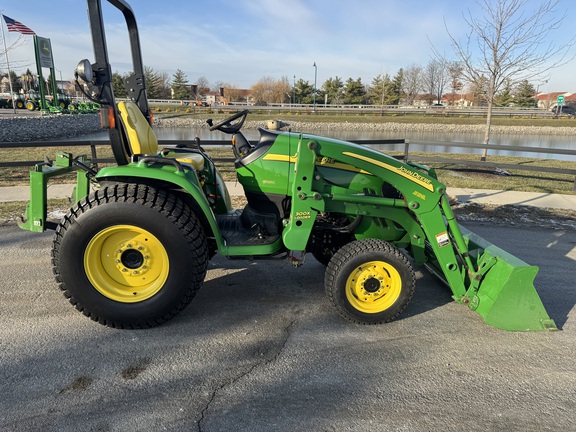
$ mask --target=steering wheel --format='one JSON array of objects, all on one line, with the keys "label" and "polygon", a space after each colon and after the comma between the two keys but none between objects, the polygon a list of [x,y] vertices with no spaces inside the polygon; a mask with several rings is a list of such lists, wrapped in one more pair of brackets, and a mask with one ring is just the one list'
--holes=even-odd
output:
[{"label": "steering wheel", "polygon": [[[207,122],[210,127],[209,128],[210,131],[218,130],[225,133],[230,134],[234,134],[238,132],[241,128],[250,110],[245,109],[223,120],[214,125],[212,119],[208,119]],[[242,117],[242,119],[236,123],[232,125],[231,122]]]}]

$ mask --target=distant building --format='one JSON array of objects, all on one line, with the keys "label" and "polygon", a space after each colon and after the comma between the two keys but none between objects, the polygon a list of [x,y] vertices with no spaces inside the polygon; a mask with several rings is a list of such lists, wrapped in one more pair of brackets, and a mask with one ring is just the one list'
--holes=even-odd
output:
[{"label": "distant building", "polygon": [[547,110],[551,109],[557,105],[558,96],[564,96],[564,105],[569,105],[576,104],[576,94],[571,93],[567,92],[552,92],[550,93],[539,93],[535,95],[537,102],[538,108],[547,109]]},{"label": "distant building", "polygon": [[9,77],[3,77],[0,81],[0,93],[9,93],[10,91],[10,82],[8,78]]}]

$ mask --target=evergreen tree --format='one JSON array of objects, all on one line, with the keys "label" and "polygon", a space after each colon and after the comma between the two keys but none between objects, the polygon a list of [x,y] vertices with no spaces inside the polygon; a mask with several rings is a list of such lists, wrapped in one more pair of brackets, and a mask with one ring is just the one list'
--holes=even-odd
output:
[{"label": "evergreen tree", "polygon": [[349,78],[346,83],[345,90],[344,103],[349,104],[361,105],[366,103],[366,90],[364,86],[361,81],[361,77],[354,81],[352,78]]},{"label": "evergreen tree", "polygon": [[376,76],[372,81],[370,98],[373,104],[378,105],[398,105],[402,96],[403,69],[400,69],[392,80],[388,74]]},{"label": "evergreen tree", "polygon": [[327,95],[327,102],[330,104],[340,104],[343,102],[344,92],[344,83],[340,77],[336,76],[335,78],[331,78],[324,82],[320,96]]},{"label": "evergreen tree", "polygon": [[390,92],[389,90],[390,97],[387,102],[388,105],[398,105],[403,95],[403,93],[404,69],[400,68],[397,73],[392,80],[391,83]]},{"label": "evergreen tree", "polygon": [[125,82],[125,75],[121,75],[117,72],[112,73],[112,84],[113,90],[115,97],[124,98],[128,97]]},{"label": "evergreen tree", "polygon": [[536,103],[535,96],[536,91],[533,85],[528,82],[528,80],[523,80],[517,85],[515,95],[515,102],[516,106],[523,107],[534,107]]},{"label": "evergreen tree", "polygon": [[14,71],[11,70],[9,74],[5,72],[1,78],[8,77],[9,75],[9,78],[12,84],[12,89],[14,93],[18,93],[21,89],[22,85],[21,81]]},{"label": "evergreen tree", "polygon": [[380,74],[373,78],[371,86],[371,90],[370,97],[372,104],[377,105],[387,105],[388,98],[391,87],[391,81],[388,73],[383,76]]},{"label": "evergreen tree", "polygon": [[314,87],[307,81],[302,80],[304,79],[299,79],[296,83],[294,92],[296,101],[295,103],[300,104],[313,104],[313,95]]},{"label": "evergreen tree", "polygon": [[186,99],[190,99],[191,93],[186,74],[181,70],[177,69],[173,76],[172,83],[172,98],[181,100]]},{"label": "evergreen tree", "polygon": [[513,89],[511,84],[509,81],[504,84],[502,91],[497,94],[494,102],[495,106],[502,107],[509,107],[514,101]]},{"label": "evergreen tree", "polygon": [[159,73],[152,68],[147,66],[144,67],[144,72],[147,90],[147,94],[149,99],[157,99],[162,97],[162,81]]}]

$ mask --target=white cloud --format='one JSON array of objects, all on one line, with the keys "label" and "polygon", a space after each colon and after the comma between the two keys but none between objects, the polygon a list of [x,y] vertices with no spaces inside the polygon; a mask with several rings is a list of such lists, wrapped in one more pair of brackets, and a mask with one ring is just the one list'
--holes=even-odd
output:
[{"label": "white cloud", "polygon": [[[426,65],[432,54],[431,42],[442,52],[450,53],[444,19],[451,31],[463,33],[462,13],[468,5],[447,0],[423,1],[402,1],[360,0],[356,2],[340,0],[194,0],[167,0],[159,11],[157,2],[150,0],[132,1],[138,21],[145,65],[173,74],[176,69],[184,70],[191,82],[204,75],[211,81],[226,81],[246,88],[265,76],[279,78],[286,75],[291,83],[293,76],[312,82],[314,78],[313,62],[318,66],[318,85],[330,77],[338,76],[344,79],[361,77],[364,83],[370,83],[373,77],[381,73],[395,74],[399,68],[414,64]],[[5,14],[20,20],[52,41],[56,65],[66,79],[72,77],[74,67],[81,58],[94,59],[84,2],[76,0],[62,0],[47,7],[44,0],[29,0],[25,9],[19,0],[4,0]],[[130,62],[126,32],[119,13],[111,13],[109,5],[105,9],[110,55],[114,71],[127,72]],[[576,90],[571,72],[573,65],[553,71],[550,81],[557,88]],[[33,48],[31,44],[11,54],[14,59],[34,67]],[[567,20],[576,19],[576,6]],[[61,25],[62,17],[66,17],[66,25]]]}]

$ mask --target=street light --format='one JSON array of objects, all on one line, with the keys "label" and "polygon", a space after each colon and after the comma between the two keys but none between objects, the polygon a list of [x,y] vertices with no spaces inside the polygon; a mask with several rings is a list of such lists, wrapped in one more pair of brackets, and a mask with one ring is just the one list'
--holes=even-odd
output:
[{"label": "street light", "polygon": [[61,89],[64,93],[64,85],[62,75],[62,71],[55,68],[54,67],[55,71],[59,72],[60,78],[60,83]]},{"label": "street light", "polygon": [[313,101],[313,112],[316,112],[316,93],[317,75],[317,66],[315,62],[314,62],[313,66],[315,70],[314,86]]},{"label": "street light", "polygon": [[539,108],[538,99],[539,89],[541,85],[549,83],[548,82],[548,80],[546,80],[541,83],[540,82],[537,86],[535,98],[535,107],[538,108]]},{"label": "street light", "polygon": [[295,95],[295,78],[296,78],[294,74],[293,79],[293,89],[292,94],[293,104],[297,103],[296,102]]}]

